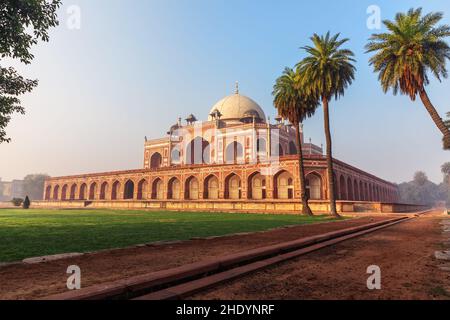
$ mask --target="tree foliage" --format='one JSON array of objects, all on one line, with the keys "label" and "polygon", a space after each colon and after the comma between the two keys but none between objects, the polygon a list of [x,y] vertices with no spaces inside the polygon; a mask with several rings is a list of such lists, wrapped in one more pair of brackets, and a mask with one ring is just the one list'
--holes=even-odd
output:
[{"label": "tree foliage", "polygon": [[450,162],[446,162],[448,163],[444,163],[441,167],[441,171],[444,176],[444,183],[450,184]]},{"label": "tree foliage", "polygon": [[377,52],[374,56],[370,58],[370,63],[379,74],[379,79],[383,89],[386,93],[391,88],[396,96],[398,92],[408,95],[413,101],[423,86],[429,84],[429,74],[433,75],[440,81],[448,76],[446,68],[446,59],[450,59],[450,48],[443,38],[450,36],[450,27],[446,25],[435,26],[443,18],[443,14],[439,12],[433,12],[422,16],[422,8],[411,9],[406,13],[398,13],[393,21],[387,20],[383,21],[389,32],[372,35],[366,47],[367,52]]},{"label": "tree foliage", "polygon": [[445,202],[450,206],[450,184],[443,182],[439,184],[436,184],[428,180],[427,175],[423,172],[419,171],[416,172],[412,181],[403,183],[399,185],[399,187],[401,202],[405,203],[418,204],[433,205],[439,202]]},{"label": "tree foliage", "polygon": [[425,172],[421,171],[419,171],[415,173],[414,178],[413,180],[416,185],[421,186],[425,185],[428,181],[428,178]]},{"label": "tree foliage", "polygon": [[292,124],[297,125],[307,118],[313,116],[319,104],[319,101],[315,95],[308,95],[304,92],[300,82],[300,77],[295,71],[290,68],[285,68],[282,76],[277,79],[273,89],[274,104],[280,116],[289,120]]},{"label": "tree foliage", "polygon": [[19,207],[23,204],[24,200],[25,199],[19,198],[13,198],[11,201],[11,202],[14,206]]},{"label": "tree foliage", "polygon": [[444,24],[438,25],[444,15],[440,12],[434,12],[423,15],[422,8],[411,9],[406,13],[398,13],[393,21],[388,20],[382,21],[389,32],[374,34],[370,37],[369,42],[366,46],[367,52],[375,52],[374,56],[370,57],[370,62],[378,76],[382,88],[385,93],[392,89],[394,95],[400,94],[408,95],[413,102],[418,95],[430,115],[436,126],[443,134],[444,149],[450,149],[450,132],[430,100],[424,87],[430,83],[430,74],[440,81],[448,76],[446,65],[447,59],[450,59],[450,47],[444,39],[450,36],[450,26]]},{"label": "tree foliage", "polygon": [[41,200],[43,199],[43,195],[44,185],[46,179],[50,176],[46,174],[29,174],[31,175],[27,175],[24,179],[23,186],[23,193],[27,195],[33,200]]},{"label": "tree foliage", "polygon": [[306,93],[315,96],[329,100],[333,97],[337,98],[344,95],[346,87],[350,86],[355,78],[355,73],[356,69],[352,63],[355,62],[354,53],[350,50],[341,48],[349,39],[339,39],[340,35],[339,33],[332,37],[329,32],[324,36],[320,36],[315,34],[310,38],[314,46],[306,46],[301,48],[309,55],[296,65],[297,71],[300,76],[301,83],[305,88]]},{"label": "tree foliage", "polygon": [[10,142],[10,138],[6,138],[6,128],[14,113],[24,114],[25,110],[20,101],[19,96],[31,91],[37,84],[37,80],[33,80],[25,79],[21,76],[11,67],[8,68],[3,66],[4,58],[19,59],[23,64],[30,64],[34,57],[30,48],[40,40],[45,41],[49,40],[48,30],[58,24],[56,12],[62,2],[59,0],[2,0],[0,3],[0,113],[0,143],[5,142]]}]

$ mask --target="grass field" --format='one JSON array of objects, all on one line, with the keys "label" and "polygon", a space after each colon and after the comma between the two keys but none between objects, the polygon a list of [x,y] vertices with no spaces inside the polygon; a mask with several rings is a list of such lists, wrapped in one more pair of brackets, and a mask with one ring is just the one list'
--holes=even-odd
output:
[{"label": "grass field", "polygon": [[0,209],[0,262],[8,262],[15,261],[30,257],[72,252],[84,252],[112,248],[116,248],[164,240],[182,240],[198,237],[216,236],[242,232],[260,231],[288,225],[305,224],[334,220],[328,216],[319,216],[311,217],[295,215],[268,215],[212,213],[125,211],[103,210],[42,210]]}]

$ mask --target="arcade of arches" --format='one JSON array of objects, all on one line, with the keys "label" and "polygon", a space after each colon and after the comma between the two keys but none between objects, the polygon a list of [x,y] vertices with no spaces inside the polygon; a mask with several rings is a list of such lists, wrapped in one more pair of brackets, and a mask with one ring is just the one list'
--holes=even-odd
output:
[{"label": "arcade of arches", "polygon": [[[55,178],[46,181],[45,192],[45,199],[55,201],[72,201],[76,200],[95,201],[143,200],[148,201],[196,201],[200,200],[265,201],[277,200],[286,201],[300,199],[299,180],[297,174],[296,160],[292,157],[285,161],[281,161],[281,167],[273,174],[267,174],[262,166],[256,164],[242,169],[242,165],[200,166],[194,170],[188,167],[167,169],[161,168],[157,170],[137,170],[133,172],[115,173],[92,176],[83,176]],[[335,170],[335,186],[337,199],[345,201],[386,202],[397,202],[398,194],[396,186],[368,174],[364,175],[362,171],[352,172],[342,163],[337,163],[336,167],[347,170]],[[327,200],[327,180],[324,159],[315,162],[316,168],[306,166],[306,195],[311,200]],[[233,153],[233,159],[236,154],[236,148]]]}]

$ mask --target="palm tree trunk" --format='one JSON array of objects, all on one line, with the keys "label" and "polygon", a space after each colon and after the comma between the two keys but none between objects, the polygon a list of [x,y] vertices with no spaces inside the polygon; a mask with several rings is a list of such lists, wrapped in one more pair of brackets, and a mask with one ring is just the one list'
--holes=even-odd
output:
[{"label": "palm tree trunk", "polygon": [[328,189],[330,204],[330,210],[332,215],[336,217],[341,217],[337,212],[336,206],[334,178],[333,169],[332,146],[332,142],[330,128],[328,99],[323,96],[322,100],[324,111],[324,127],[326,139],[326,151],[327,167],[328,185]]},{"label": "palm tree trunk", "polygon": [[299,168],[300,188],[301,192],[302,210],[302,214],[307,214],[305,215],[313,216],[313,214],[310,208],[308,203],[308,199],[306,195],[306,185],[304,167],[302,146],[301,142],[300,131],[300,126],[298,122],[296,122],[295,125],[296,133],[296,137],[298,149],[298,160]]},{"label": "palm tree trunk", "polygon": [[432,119],[435,123],[438,128],[442,133],[443,135],[444,149],[450,149],[450,131],[447,127],[442,119],[431,102],[425,90],[425,88],[422,88],[419,92],[421,100]]}]

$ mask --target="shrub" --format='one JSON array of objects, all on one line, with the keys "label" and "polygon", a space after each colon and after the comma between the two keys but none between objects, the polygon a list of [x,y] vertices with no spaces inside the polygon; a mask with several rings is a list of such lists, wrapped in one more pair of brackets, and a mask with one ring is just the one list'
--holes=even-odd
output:
[{"label": "shrub", "polygon": [[23,209],[29,209],[31,203],[28,196],[27,195],[23,203]]},{"label": "shrub", "polygon": [[19,207],[21,206],[24,201],[22,198],[14,198],[10,201],[12,202],[14,206]]}]

